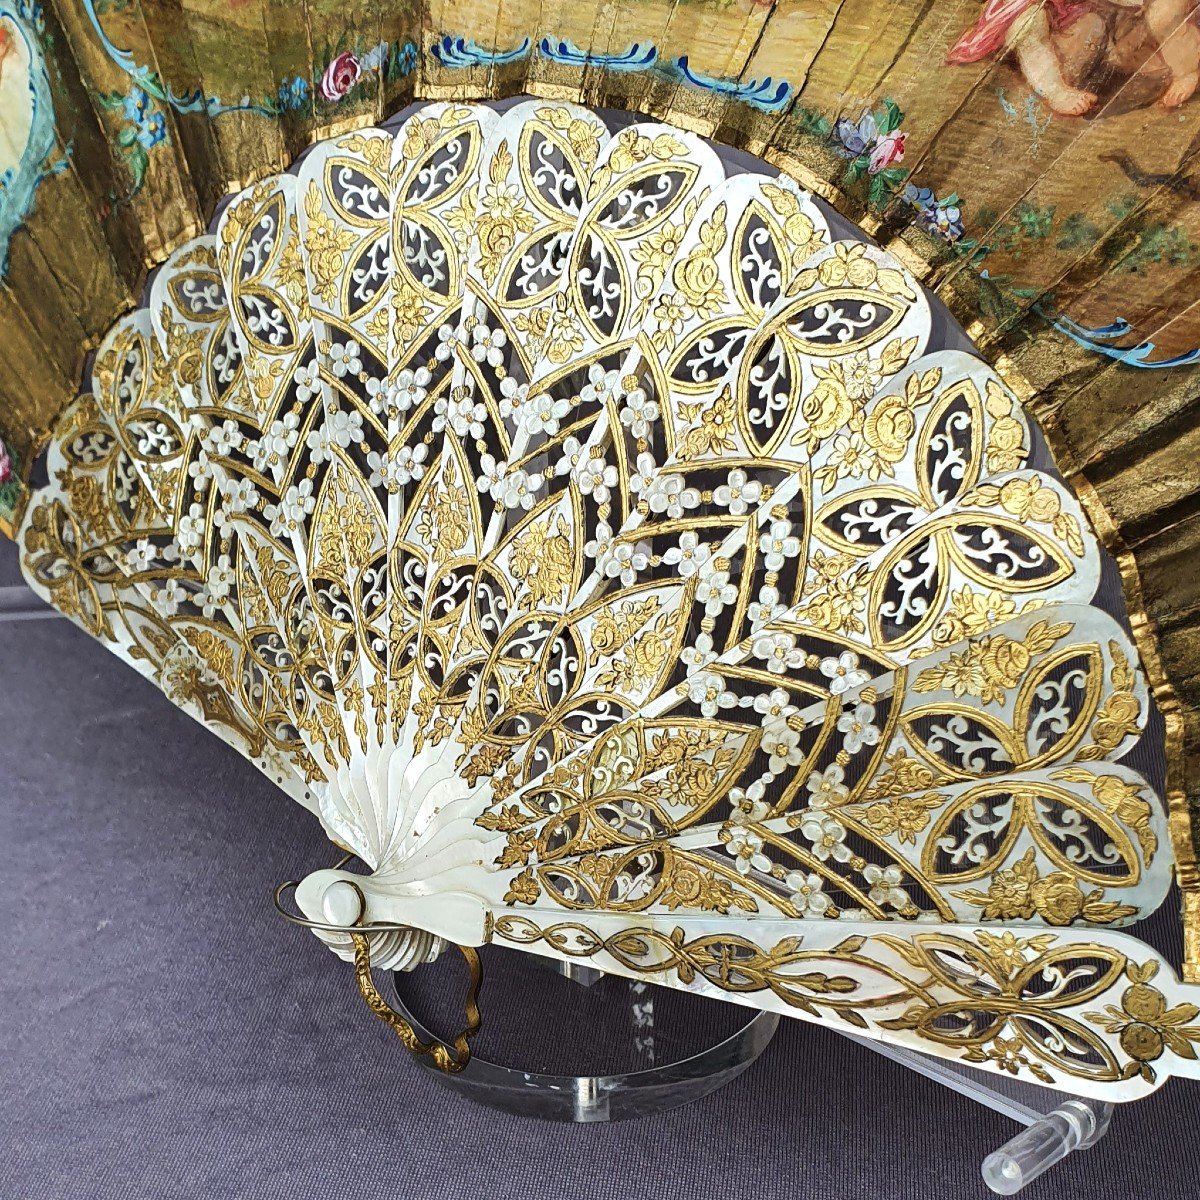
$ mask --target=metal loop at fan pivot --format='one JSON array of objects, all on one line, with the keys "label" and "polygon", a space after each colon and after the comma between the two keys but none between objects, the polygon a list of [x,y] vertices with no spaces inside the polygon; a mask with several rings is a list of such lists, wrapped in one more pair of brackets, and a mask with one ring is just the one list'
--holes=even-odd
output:
[{"label": "metal loop at fan pivot", "polygon": [[[276,910],[290,922],[318,931],[343,934],[349,938],[354,949],[354,966],[357,985],[367,1008],[397,1034],[406,1049],[415,1056],[429,1056],[436,1068],[450,1074],[462,1071],[472,1059],[469,1040],[479,1032],[482,1022],[478,1001],[482,980],[482,968],[478,953],[473,947],[457,946],[467,964],[469,977],[465,1002],[466,1026],[448,1043],[432,1038],[428,1041],[423,1040],[406,1016],[392,1008],[376,987],[372,975],[369,934],[373,932],[389,932],[409,930],[413,927],[388,923],[362,924],[366,909],[365,896],[356,884],[346,881],[359,898],[359,918],[351,925],[339,925],[314,921],[289,910],[284,905],[284,895],[300,886],[298,880],[290,880],[278,885],[273,895]],[[342,868],[354,856],[346,855],[333,868]]]}]

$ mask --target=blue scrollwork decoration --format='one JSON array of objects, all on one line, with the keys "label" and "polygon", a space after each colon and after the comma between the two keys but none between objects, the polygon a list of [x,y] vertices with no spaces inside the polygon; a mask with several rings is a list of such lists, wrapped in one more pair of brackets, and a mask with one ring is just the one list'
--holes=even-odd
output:
[{"label": "blue scrollwork decoration", "polygon": [[1143,341],[1127,347],[1112,344],[1135,334],[1134,329],[1128,321],[1120,319],[1099,327],[1086,327],[1063,315],[1059,315],[1053,322],[1054,327],[1085,349],[1108,357],[1124,365],[1149,369],[1161,369],[1185,366],[1200,362],[1200,347],[1171,357],[1156,359],[1152,357],[1158,349],[1153,341]]},{"label": "blue scrollwork decoration", "polygon": [[687,56],[681,56],[674,60],[675,71],[690,84],[698,88],[733,98],[766,112],[781,112],[789,105],[795,90],[786,80],[776,80],[769,76],[759,79],[743,81],[720,78],[706,75],[691,68]]},{"label": "blue scrollwork decoration", "polygon": [[594,54],[582,50],[569,40],[543,37],[538,46],[540,55],[553,61],[573,66],[596,65],[618,73],[634,72],[649,69],[658,61],[658,51],[652,43],[632,43],[622,54]]},{"label": "blue scrollwork decoration", "polygon": [[528,36],[512,49],[491,51],[483,49],[474,40],[458,36],[445,35],[433,44],[431,52],[441,65],[451,68],[463,68],[504,64],[518,61],[529,55],[532,45]]}]

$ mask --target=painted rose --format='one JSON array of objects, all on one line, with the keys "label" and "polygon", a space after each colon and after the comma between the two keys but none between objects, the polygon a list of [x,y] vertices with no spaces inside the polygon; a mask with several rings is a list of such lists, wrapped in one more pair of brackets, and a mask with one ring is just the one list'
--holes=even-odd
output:
[{"label": "painted rose", "polygon": [[882,135],[871,150],[868,170],[870,174],[875,174],[902,160],[904,153],[906,137],[903,131],[895,130]]},{"label": "painted rose", "polygon": [[337,101],[343,98],[359,81],[362,71],[359,61],[353,53],[347,51],[339,55],[330,62],[321,78],[319,89],[323,98],[330,101]]},{"label": "painted rose", "polygon": [[0,485],[7,483],[13,478],[12,462],[6,446],[3,441],[0,441]]}]

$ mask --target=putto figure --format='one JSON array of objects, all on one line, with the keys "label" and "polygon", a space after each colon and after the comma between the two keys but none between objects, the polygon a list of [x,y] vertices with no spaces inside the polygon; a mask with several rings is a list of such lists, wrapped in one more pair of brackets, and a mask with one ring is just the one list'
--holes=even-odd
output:
[{"label": "putto figure", "polygon": [[1166,77],[1159,104],[1174,109],[1188,100],[1200,85],[1200,30],[1195,23],[1196,0],[1046,0],[988,0],[979,21],[952,46],[945,61],[952,65],[968,64],[1011,53],[1027,83],[1058,115],[1079,116],[1090,112],[1101,100],[1096,85],[1111,74],[1126,76],[1142,71]]}]

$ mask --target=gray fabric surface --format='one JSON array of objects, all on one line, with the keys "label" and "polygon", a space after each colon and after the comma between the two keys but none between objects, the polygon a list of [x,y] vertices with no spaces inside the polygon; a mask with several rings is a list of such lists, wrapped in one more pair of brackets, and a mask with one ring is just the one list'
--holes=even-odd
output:
[{"label": "gray fabric surface", "polygon": [[[568,1127],[495,1114],[464,1101],[415,1068],[395,1038],[361,1008],[348,968],[272,913],[269,891],[278,881],[329,861],[331,851],[314,822],[230,750],[170,705],[154,688],[65,621],[0,624],[0,840],[5,856],[0,896],[0,1197],[4,1200],[326,1200],[484,1197],[529,1200],[695,1197],[965,1200],[988,1195],[977,1174],[981,1157],[1016,1131],[1013,1124],[819,1028],[788,1020],[762,1060],[725,1090],[691,1107],[652,1119],[604,1126]],[[1195,1196],[1200,1162],[1194,1123],[1200,1089],[1181,1082],[1119,1112],[1109,1137],[1024,1193],[1030,1199]],[[549,1002],[557,993],[533,985],[525,1030],[559,1044],[580,1036]],[[1147,936],[1177,955],[1171,913],[1163,912]],[[0,577],[11,580],[12,546],[0,541]]]}]

